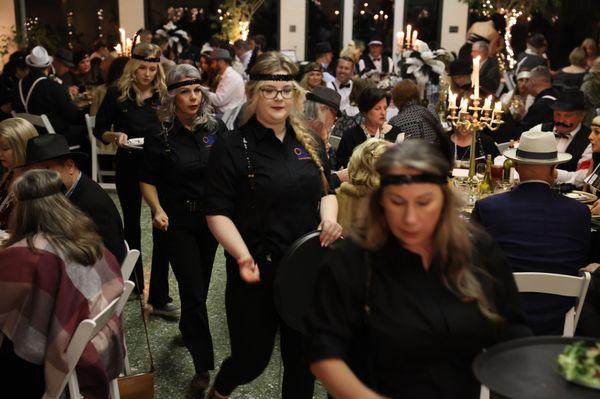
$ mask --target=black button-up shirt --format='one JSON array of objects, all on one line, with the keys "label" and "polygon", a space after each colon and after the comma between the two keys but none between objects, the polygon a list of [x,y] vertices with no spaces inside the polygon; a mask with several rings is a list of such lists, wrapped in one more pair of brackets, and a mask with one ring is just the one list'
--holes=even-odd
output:
[{"label": "black button-up shirt", "polygon": [[[320,220],[319,207],[321,198],[331,192],[324,192],[319,171],[308,152],[296,138],[292,127],[288,125],[283,141],[278,139],[272,129],[265,128],[254,117],[238,130],[220,137],[211,152],[207,173],[206,215],[223,215],[232,219],[256,261],[261,262],[260,258],[271,254],[274,259],[279,259],[293,242],[304,234],[317,228]],[[242,142],[242,136],[247,138],[249,158],[255,171],[254,192],[250,189],[247,158]],[[315,138],[322,148],[320,156],[327,177],[330,173],[324,147],[319,139]]]},{"label": "black button-up shirt", "polygon": [[160,132],[146,136],[144,144],[144,158],[141,176],[141,181],[156,186],[161,199],[174,200],[203,200],[205,192],[206,169],[211,148],[219,135],[223,134],[226,129],[221,121],[212,132],[202,127],[198,127],[193,132],[184,127],[176,117],[173,127],[167,132]]},{"label": "black button-up shirt", "polygon": [[[159,120],[156,111],[160,103],[159,98],[157,93],[144,101],[142,106],[138,106],[135,100],[127,99],[120,103],[118,99],[121,93],[115,85],[109,88],[97,114],[94,135],[101,140],[102,134],[107,131],[122,132],[127,134],[128,138],[138,138],[156,134],[161,129]],[[135,98],[133,94],[131,98]]]}]

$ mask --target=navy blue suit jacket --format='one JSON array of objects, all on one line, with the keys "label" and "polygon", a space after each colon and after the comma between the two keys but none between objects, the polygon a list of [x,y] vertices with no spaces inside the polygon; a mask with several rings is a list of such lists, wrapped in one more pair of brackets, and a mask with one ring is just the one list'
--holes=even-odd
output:
[{"label": "navy blue suit jacket", "polygon": [[[532,182],[519,185],[512,191],[488,197],[477,202],[473,214],[473,220],[481,224],[502,248],[514,272],[542,272],[572,275],[577,275],[579,268],[585,266],[589,247],[591,218],[589,208],[581,203],[552,191],[548,184]],[[562,334],[565,314],[574,303],[571,299],[557,296],[531,293],[523,294],[524,306],[528,321],[535,334]]]}]

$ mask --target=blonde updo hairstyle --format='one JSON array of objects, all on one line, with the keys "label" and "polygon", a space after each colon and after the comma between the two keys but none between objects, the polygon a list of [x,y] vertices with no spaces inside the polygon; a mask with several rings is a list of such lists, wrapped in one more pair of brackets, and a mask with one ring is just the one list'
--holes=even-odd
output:
[{"label": "blonde updo hairstyle", "polygon": [[[126,65],[122,74],[117,83],[120,94],[118,101],[122,102],[128,99],[134,100],[138,106],[142,106],[144,101],[140,91],[135,84],[135,73],[144,61],[132,58],[130,58]],[[132,54],[143,57],[154,58],[159,58],[161,55],[161,50],[156,44],[141,43],[136,45],[132,51]],[[152,83],[153,88],[159,95],[162,100],[167,92],[165,81],[165,75],[162,67],[160,63],[156,63],[157,67],[157,73]],[[132,89],[135,94],[135,98],[132,98]]]},{"label": "blonde updo hairstyle", "polygon": [[370,189],[376,189],[379,185],[380,178],[375,168],[375,164],[379,158],[392,143],[381,139],[369,139],[355,148],[349,161],[348,166],[349,182],[355,186],[364,186]]},{"label": "blonde updo hairstyle", "polygon": [[0,122],[0,138],[4,139],[13,152],[13,167],[18,167],[23,166],[26,162],[26,153],[27,141],[31,138],[38,136],[38,133],[35,127],[28,121],[22,118],[10,118]]},{"label": "blonde updo hairstyle", "polygon": [[[305,94],[305,90],[294,80],[288,81],[294,88],[293,102],[291,111],[288,117],[288,121],[292,127],[295,134],[296,138],[310,154],[312,160],[318,168],[320,172],[324,192],[328,191],[329,187],[320,153],[322,145],[319,139],[312,134],[303,117]],[[282,74],[297,75],[298,69],[294,63],[279,52],[272,51],[263,53],[251,70],[249,75],[260,74]],[[246,94],[248,99],[242,121],[242,123],[246,123],[256,113],[257,103],[260,97],[260,89],[266,85],[266,81],[256,80],[250,80],[246,85]]]}]

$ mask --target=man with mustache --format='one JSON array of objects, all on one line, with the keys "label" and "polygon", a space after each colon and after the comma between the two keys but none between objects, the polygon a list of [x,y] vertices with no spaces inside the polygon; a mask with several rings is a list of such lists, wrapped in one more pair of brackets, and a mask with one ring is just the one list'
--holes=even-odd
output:
[{"label": "man with mustache", "polygon": [[550,105],[553,111],[553,122],[539,124],[532,130],[550,131],[554,133],[557,141],[558,151],[571,154],[572,158],[570,161],[559,165],[555,171],[556,183],[558,184],[569,183],[579,187],[583,186],[583,182],[587,174],[592,158],[592,149],[588,138],[590,134],[590,129],[582,124],[585,114],[584,94],[578,89],[564,91],[560,96],[557,101]]}]

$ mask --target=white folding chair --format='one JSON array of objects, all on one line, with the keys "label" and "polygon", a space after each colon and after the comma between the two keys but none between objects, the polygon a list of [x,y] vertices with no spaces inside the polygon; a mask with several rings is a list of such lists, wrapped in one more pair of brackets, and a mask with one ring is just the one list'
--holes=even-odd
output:
[{"label": "white folding chair", "polygon": [[126,256],[123,261],[121,266],[121,270],[122,274],[124,280],[129,280],[131,274],[140,255],[140,251],[135,249],[131,250],[128,249]]},{"label": "white folding chair", "polygon": [[103,182],[103,176],[115,176],[115,171],[111,170],[104,170],[100,168],[99,159],[98,159],[100,155],[105,155],[114,156],[116,152],[101,145],[103,144],[93,135],[93,129],[94,131],[96,117],[86,114],[85,117],[86,125],[88,136],[91,146],[92,176],[91,176],[94,181],[98,182],[101,187],[106,190],[115,190],[116,188],[114,183],[107,183]]},{"label": "white folding chair", "polygon": [[18,113],[12,110],[12,117],[18,117],[24,119],[28,121],[35,126],[45,128],[48,134],[56,134],[56,133],[50,122],[48,118],[45,114],[40,115],[36,115],[27,113]]},{"label": "white folding chair", "polygon": [[584,304],[591,278],[590,272],[584,272],[582,276],[578,277],[566,275],[547,273],[541,273],[525,272],[523,273],[513,273],[519,292],[531,292],[551,294],[576,298],[576,305],[566,313],[563,331],[563,336],[569,337],[573,336]]},{"label": "white folding chair", "polygon": [[[61,393],[68,384],[69,395],[71,399],[83,399],[80,390],[75,369],[87,344],[103,329],[114,314],[120,314],[122,311],[126,302],[134,287],[132,282],[127,281],[124,285],[124,291],[119,297],[114,299],[102,312],[92,319],[87,319],[80,322],[66,350],[68,368],[68,372],[64,380],[61,385]],[[118,387],[116,380],[112,380],[110,384],[111,398],[119,398]]]}]

